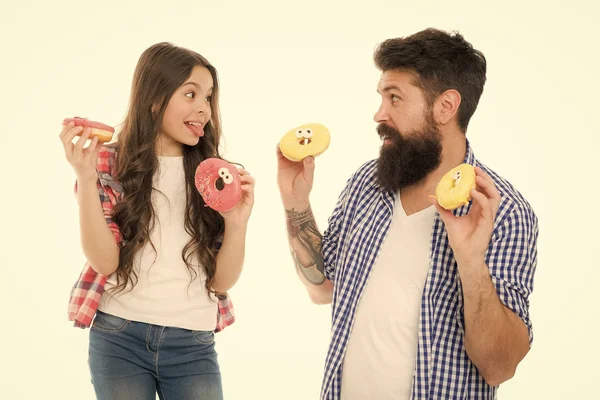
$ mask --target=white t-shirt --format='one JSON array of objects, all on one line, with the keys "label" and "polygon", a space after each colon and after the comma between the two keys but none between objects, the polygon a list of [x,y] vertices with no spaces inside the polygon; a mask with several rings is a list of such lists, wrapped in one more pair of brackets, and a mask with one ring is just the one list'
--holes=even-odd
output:
[{"label": "white t-shirt", "polygon": [[422,293],[429,269],[430,242],[435,212],[435,208],[431,206],[417,213],[407,216],[398,195],[395,205],[391,224],[358,305],[356,314],[343,363],[341,400],[410,399],[416,357]]},{"label": "white t-shirt", "polygon": [[[185,230],[184,224],[186,197],[183,161],[183,157],[160,157],[159,158],[159,169],[155,175],[152,199],[156,214],[156,222],[150,236],[156,250],[156,254],[150,243],[146,244],[135,257],[134,270],[137,275],[137,283],[131,291],[127,289],[113,295],[107,291],[103,294],[98,310],[123,318],[157,325],[178,327],[193,330],[214,330],[216,326],[217,312],[217,300],[214,295],[209,295],[205,287],[206,276],[196,255],[192,259],[192,265],[196,266],[197,276],[190,285],[192,277],[182,258],[182,250],[191,237]],[[116,272],[108,277],[105,287],[107,290],[116,285]]]}]

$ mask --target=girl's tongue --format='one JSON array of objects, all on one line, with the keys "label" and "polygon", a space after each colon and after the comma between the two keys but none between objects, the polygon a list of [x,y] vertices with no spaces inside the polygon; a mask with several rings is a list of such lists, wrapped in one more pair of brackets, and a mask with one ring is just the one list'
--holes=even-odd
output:
[{"label": "girl's tongue", "polygon": [[201,137],[204,136],[204,131],[202,127],[200,126],[195,125],[191,124],[186,124],[186,125],[197,137]]}]

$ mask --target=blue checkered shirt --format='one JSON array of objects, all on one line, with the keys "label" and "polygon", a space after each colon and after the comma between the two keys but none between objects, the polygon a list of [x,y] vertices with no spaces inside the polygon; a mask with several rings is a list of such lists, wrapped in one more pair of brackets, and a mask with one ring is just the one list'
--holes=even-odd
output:
[{"label": "blue checkered shirt", "polygon": [[[371,160],[360,167],[349,179],[328,222],[323,239],[323,253],[325,264],[325,276],[334,283],[331,339],[327,355],[321,394],[321,400],[340,400],[343,360],[359,302],[375,261],[392,220],[395,193],[384,192],[378,187],[375,177],[377,160]],[[487,384],[467,355],[464,345],[464,308],[461,284],[453,254],[443,222],[436,212],[432,230],[430,249],[430,268],[424,287],[421,303],[417,353],[412,388],[412,399],[496,399],[497,388]],[[529,297],[533,289],[533,281],[537,260],[538,221],[530,205],[511,184],[477,161],[467,140],[467,150],[464,162],[479,166],[492,177],[501,196],[501,200],[492,237],[485,258],[494,285],[502,303],[522,319],[528,328],[530,346],[533,339],[532,326],[529,314]],[[454,211],[455,216],[467,215],[471,203]]]}]

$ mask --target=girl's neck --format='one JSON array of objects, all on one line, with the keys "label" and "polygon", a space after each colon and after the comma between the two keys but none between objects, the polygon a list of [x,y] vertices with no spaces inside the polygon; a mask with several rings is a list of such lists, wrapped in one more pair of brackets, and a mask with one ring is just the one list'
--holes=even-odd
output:
[{"label": "girl's neck", "polygon": [[176,154],[166,153],[168,154],[162,153],[160,153],[156,152],[157,156],[161,158],[182,158],[183,156],[183,154]]},{"label": "girl's neck", "polygon": [[165,137],[161,135],[156,142],[156,152],[157,156],[162,157],[183,157],[183,146],[182,144],[171,139]]}]

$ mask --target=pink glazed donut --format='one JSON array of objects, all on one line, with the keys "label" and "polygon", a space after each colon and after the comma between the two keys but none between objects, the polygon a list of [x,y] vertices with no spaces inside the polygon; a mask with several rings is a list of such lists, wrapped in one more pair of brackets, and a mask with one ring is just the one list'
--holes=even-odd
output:
[{"label": "pink glazed donut", "polygon": [[210,158],[201,162],[196,170],[195,177],[195,184],[198,191],[203,198],[206,205],[215,210],[221,212],[225,212],[234,208],[240,200],[242,194],[240,176],[236,168],[224,160],[216,158]]}]

